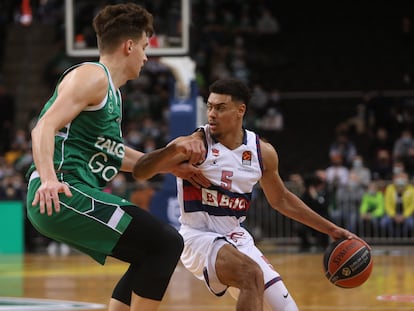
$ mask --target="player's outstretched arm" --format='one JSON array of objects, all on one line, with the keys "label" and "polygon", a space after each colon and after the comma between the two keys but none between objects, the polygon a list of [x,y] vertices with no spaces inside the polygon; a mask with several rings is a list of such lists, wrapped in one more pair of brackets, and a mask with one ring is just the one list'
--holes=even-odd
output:
[{"label": "player's outstretched arm", "polygon": [[286,188],[278,172],[278,165],[279,161],[276,151],[271,144],[261,141],[261,150],[263,159],[264,169],[263,175],[260,181],[260,184],[271,207],[288,217],[293,219],[328,235],[334,239],[345,238],[357,238],[355,235],[333,223],[315,212],[300,199]]}]

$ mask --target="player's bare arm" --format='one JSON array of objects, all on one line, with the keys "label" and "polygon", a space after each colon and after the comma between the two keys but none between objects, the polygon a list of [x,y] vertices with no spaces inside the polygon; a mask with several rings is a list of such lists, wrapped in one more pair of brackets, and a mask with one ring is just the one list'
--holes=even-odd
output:
[{"label": "player's bare arm", "polygon": [[125,155],[122,161],[121,171],[128,172],[133,172],[134,167],[135,163],[145,154],[143,152],[139,151],[127,146],[125,146]]},{"label": "player's bare arm", "polygon": [[269,203],[273,208],[288,217],[300,222],[326,234],[330,235],[333,239],[346,238],[356,238],[356,236],[344,229],[337,226],[333,223],[316,213],[305,204],[295,195],[286,188],[278,172],[278,164],[279,162],[277,153],[271,144],[261,141],[260,145],[263,159],[264,169],[263,175],[260,181],[260,184]]},{"label": "player's bare arm", "polygon": [[58,193],[63,193],[68,196],[72,195],[66,184],[60,183],[57,179],[53,163],[54,143],[55,133],[71,121],[83,110],[88,106],[98,105],[103,99],[106,93],[108,84],[107,78],[102,68],[95,65],[83,65],[69,73],[63,80],[59,86],[58,92],[58,96],[55,102],[36,124],[31,133],[32,137],[32,149],[34,161],[42,183],[38,190],[32,203],[33,206],[39,205],[41,213],[47,212],[48,216],[53,213],[52,205],[57,213],[60,209]]},{"label": "player's bare arm", "polygon": [[179,137],[169,143],[166,147],[155,150],[140,157],[135,164],[133,171],[133,176],[137,179],[148,179],[159,173],[170,172],[177,176],[188,180],[194,185],[198,187],[203,186],[208,187],[211,183],[204,177],[199,169],[195,165],[204,161],[206,152],[203,139],[201,139],[199,135],[194,134],[192,135]]}]

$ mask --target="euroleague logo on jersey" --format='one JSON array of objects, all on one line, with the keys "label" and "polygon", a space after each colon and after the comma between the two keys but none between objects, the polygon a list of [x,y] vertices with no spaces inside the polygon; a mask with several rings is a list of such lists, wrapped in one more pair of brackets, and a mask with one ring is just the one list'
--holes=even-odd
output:
[{"label": "euroleague logo on jersey", "polygon": [[242,154],[242,164],[245,165],[251,165],[252,157],[252,152],[250,151],[244,151]]}]

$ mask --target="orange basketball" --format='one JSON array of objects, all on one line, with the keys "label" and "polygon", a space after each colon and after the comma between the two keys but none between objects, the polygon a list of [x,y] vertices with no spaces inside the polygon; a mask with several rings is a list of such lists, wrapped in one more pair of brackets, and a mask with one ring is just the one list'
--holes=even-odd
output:
[{"label": "orange basketball", "polygon": [[370,248],[366,242],[356,239],[341,239],[330,244],[325,251],[323,260],[325,275],[330,282],[338,287],[349,288],[353,288],[362,285],[369,277],[372,271],[373,265]]}]

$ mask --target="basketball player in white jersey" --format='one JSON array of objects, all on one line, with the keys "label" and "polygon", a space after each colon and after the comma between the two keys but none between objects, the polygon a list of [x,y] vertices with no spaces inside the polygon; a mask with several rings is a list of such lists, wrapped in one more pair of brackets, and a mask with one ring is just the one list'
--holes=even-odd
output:
[{"label": "basketball player in white jersey", "polygon": [[[236,310],[250,310],[297,311],[298,307],[285,286],[281,277],[268,262],[260,250],[255,246],[253,238],[241,225],[250,206],[253,186],[259,182],[271,207],[287,216],[328,235],[333,239],[358,237],[317,214],[286,188],[278,172],[278,156],[272,145],[262,140],[253,132],[243,128],[243,120],[250,97],[250,93],[246,85],[236,79],[223,79],[214,82],[209,89],[210,93],[207,103],[208,124],[197,129],[191,136],[201,138],[205,143],[207,152],[205,161],[197,165],[212,184],[209,188],[197,188],[185,180],[178,178],[177,183],[178,195],[181,211],[181,232],[185,244],[181,259],[183,265],[198,278],[205,281],[211,292],[218,296],[223,295],[228,288],[237,301]],[[157,166],[166,161],[185,161],[183,157],[172,159],[159,150],[143,156],[135,165],[134,176],[141,179],[149,178],[157,172]]]}]

